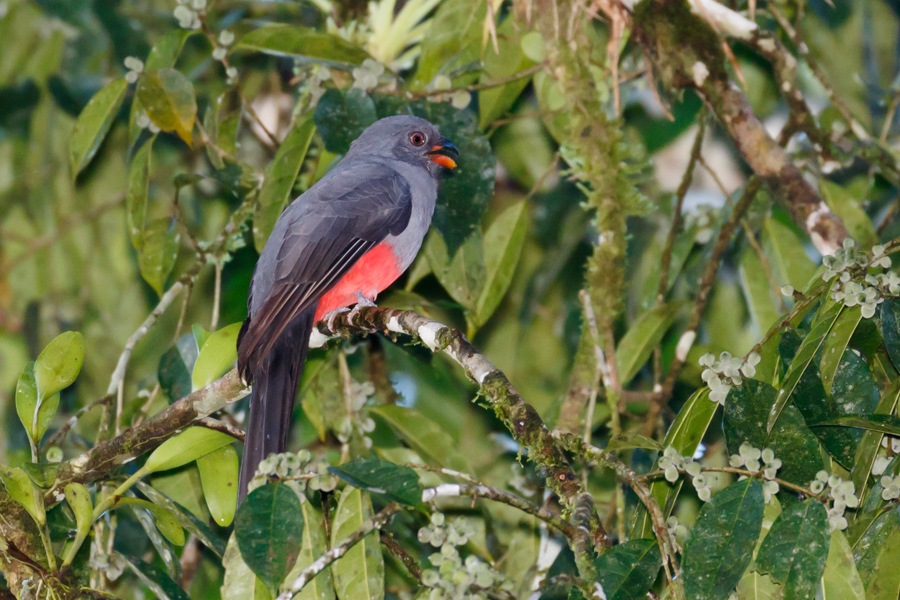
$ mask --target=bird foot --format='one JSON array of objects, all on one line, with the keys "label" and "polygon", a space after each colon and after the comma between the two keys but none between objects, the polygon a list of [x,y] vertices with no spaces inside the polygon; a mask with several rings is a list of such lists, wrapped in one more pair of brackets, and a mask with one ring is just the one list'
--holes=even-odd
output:
[{"label": "bird foot", "polygon": [[355,318],[359,313],[359,309],[362,307],[378,307],[375,303],[360,292],[356,292],[356,296],[358,301],[356,305],[350,312],[348,316],[348,322],[352,323]]},{"label": "bird foot", "polygon": [[331,311],[325,314],[322,320],[325,321],[330,331],[334,331],[334,319],[340,314],[351,311],[350,309],[345,307],[341,307]]}]

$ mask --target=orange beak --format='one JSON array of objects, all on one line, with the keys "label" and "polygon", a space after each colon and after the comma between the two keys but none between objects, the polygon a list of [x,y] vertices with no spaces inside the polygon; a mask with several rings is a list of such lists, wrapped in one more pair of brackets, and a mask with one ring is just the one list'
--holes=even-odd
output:
[{"label": "orange beak", "polygon": [[432,150],[426,153],[432,161],[446,168],[452,169],[457,167],[456,159],[460,156],[458,150],[454,144],[448,140],[442,139],[441,143],[433,146]]}]

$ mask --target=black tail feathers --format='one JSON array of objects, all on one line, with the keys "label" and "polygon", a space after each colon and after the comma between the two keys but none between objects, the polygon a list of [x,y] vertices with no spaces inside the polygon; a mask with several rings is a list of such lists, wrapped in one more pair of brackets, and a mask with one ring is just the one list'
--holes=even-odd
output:
[{"label": "black tail feathers", "polygon": [[[300,314],[285,328],[267,355],[260,360],[243,364],[247,372],[241,375],[253,384],[239,483],[239,501],[246,496],[248,483],[254,475],[260,462],[270,454],[284,452],[291,423],[294,403],[307,354],[315,309],[315,305]],[[241,339],[240,335],[238,343],[241,355]],[[242,331],[248,327],[246,321]]]}]

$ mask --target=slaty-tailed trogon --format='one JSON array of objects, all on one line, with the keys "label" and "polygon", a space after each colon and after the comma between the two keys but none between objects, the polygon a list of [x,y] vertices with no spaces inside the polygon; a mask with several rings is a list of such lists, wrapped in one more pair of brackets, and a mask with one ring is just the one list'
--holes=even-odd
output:
[{"label": "slaty-tailed trogon", "polygon": [[372,301],[410,266],[420,247],[432,219],[441,170],[456,167],[457,150],[430,122],[413,116],[393,116],[375,122],[356,139],[343,159],[281,214],[261,254],[251,282],[248,303],[249,313],[238,338],[238,368],[245,381],[253,384],[240,478],[241,499],[261,460],[271,453],[284,452],[291,421],[292,411],[313,324],[330,313],[356,303]]}]

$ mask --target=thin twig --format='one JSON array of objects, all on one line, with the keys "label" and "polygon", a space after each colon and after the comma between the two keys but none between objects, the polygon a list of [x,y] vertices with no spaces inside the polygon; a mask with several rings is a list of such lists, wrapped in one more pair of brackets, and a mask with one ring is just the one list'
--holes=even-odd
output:
[{"label": "thin twig", "polygon": [[[704,472],[728,473],[740,475],[748,477],[760,478],[773,481],[777,483],[781,486],[807,496],[816,498],[824,502],[825,498],[824,492],[819,494],[814,493],[809,489],[778,478],[771,478],[763,477],[762,473],[739,468],[729,467],[703,467],[700,469]],[[664,476],[665,472],[661,470],[649,472],[640,476],[640,479],[645,480],[655,479]],[[684,474],[688,474],[684,469],[678,469],[679,473]]]},{"label": "thin twig", "polygon": [[228,423],[209,417],[202,417],[196,421],[196,425],[209,429],[215,430],[226,434],[242,442],[244,441],[245,435],[245,431]]}]

